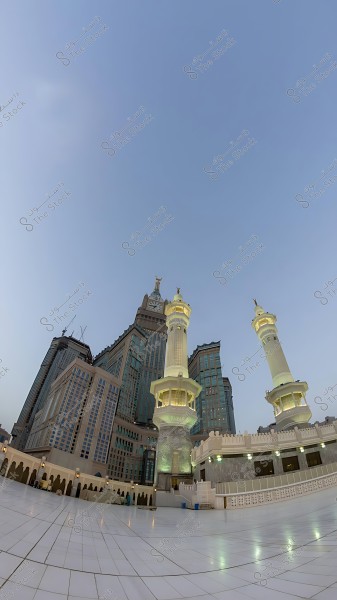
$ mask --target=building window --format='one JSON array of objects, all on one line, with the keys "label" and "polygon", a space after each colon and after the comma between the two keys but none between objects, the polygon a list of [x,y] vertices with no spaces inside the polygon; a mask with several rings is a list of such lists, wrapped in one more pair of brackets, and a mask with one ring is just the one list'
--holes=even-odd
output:
[{"label": "building window", "polygon": [[254,466],[255,474],[257,477],[261,476],[274,475],[274,467],[273,462],[270,458],[262,461],[254,461]]},{"label": "building window", "polygon": [[292,457],[282,458],[283,470],[285,472],[291,472],[289,471],[299,470],[299,464],[298,457],[296,456],[290,456]]},{"label": "building window", "polygon": [[322,464],[321,456],[319,451],[315,451],[317,452],[308,453],[306,454],[306,458],[308,466],[309,467],[317,466]]}]

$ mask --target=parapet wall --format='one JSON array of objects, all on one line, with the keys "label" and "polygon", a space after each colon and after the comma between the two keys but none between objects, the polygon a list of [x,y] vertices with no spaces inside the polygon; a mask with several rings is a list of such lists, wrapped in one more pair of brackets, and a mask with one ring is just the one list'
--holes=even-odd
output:
[{"label": "parapet wall", "polygon": [[337,419],[332,423],[321,426],[317,424],[313,427],[302,429],[295,427],[293,430],[277,432],[272,430],[270,433],[242,434],[237,435],[231,434],[222,434],[212,431],[207,439],[201,442],[199,447],[193,447],[191,458],[194,467],[209,457],[216,455],[221,455],[225,457],[226,455],[271,452],[279,451],[301,446],[316,445],[337,439]]},{"label": "parapet wall", "polygon": [[[120,492],[120,494],[126,496],[127,491],[131,496],[135,495],[135,503],[137,504],[138,497],[147,497],[149,503],[151,495],[153,497],[154,490],[152,486],[145,486],[118,481],[109,479],[108,482],[103,478],[80,472],[77,478],[75,471],[46,461],[44,468],[47,480],[52,477],[54,485],[53,491],[56,491],[56,487],[62,491],[62,494],[74,496],[76,492],[80,493],[83,489],[95,490],[99,491],[107,488],[113,491]],[[4,460],[0,466],[0,470],[3,476],[25,484],[30,484],[36,479],[37,473],[41,466],[41,458],[37,458],[11,447],[0,443],[0,452],[1,458],[5,456]]]}]

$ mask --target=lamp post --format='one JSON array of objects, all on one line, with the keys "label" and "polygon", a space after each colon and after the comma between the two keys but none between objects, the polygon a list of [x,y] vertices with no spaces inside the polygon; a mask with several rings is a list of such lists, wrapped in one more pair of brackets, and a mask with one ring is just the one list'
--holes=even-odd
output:
[{"label": "lamp post", "polygon": [[0,471],[4,460],[6,457],[7,450],[8,444],[8,440],[4,440],[6,441],[3,443],[2,449],[0,455]]}]

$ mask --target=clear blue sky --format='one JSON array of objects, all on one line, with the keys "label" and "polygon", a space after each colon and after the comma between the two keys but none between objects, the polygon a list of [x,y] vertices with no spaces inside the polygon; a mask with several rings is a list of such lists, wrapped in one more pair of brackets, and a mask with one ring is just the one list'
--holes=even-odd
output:
[{"label": "clear blue sky", "polygon": [[[279,336],[295,379],[307,380],[314,421],[337,413],[337,399],[325,413],[312,400],[336,383],[337,291],[323,306],[313,293],[337,277],[336,252],[336,208],[337,180],[306,208],[294,199],[310,184],[316,182],[337,156],[336,121],[337,71],[333,70],[297,103],[286,93],[329,53],[331,65],[337,57],[336,30],[337,7],[335,0],[274,0],[152,1],[80,2],[37,0],[33,3],[13,1],[2,6],[0,28],[2,64],[0,102],[2,106],[0,133],[1,165],[0,184],[2,213],[0,239],[2,248],[0,357],[8,371],[0,380],[1,407],[0,420],[9,431],[20,411],[53,335],[61,335],[62,325],[49,333],[39,320],[65,301],[81,281],[92,293],[77,313],[74,336],[80,336],[80,325],[87,326],[84,338],[95,354],[114,341],[132,321],[145,292],[151,292],[155,274],[162,276],[162,295],[171,299],[178,284],[193,309],[189,332],[189,353],[199,344],[221,339],[223,371],[232,380],[237,430],[255,432],[258,426],[273,421],[272,411],[263,397],[272,384],[266,361],[241,383],[231,370],[260,347],[252,327],[253,298],[278,316]],[[132,257],[121,246],[163,205],[175,219]],[[224,154],[244,129],[257,142],[214,182],[203,170],[219,155]],[[192,80],[183,70],[196,56],[204,54],[224,28],[236,42],[207,69]],[[112,157],[100,145],[124,126],[142,105],[151,122]],[[212,275],[227,259],[238,265],[239,246],[245,246],[253,234],[265,248],[224,286]],[[71,195],[30,232],[18,221],[43,202],[60,181]],[[109,28],[67,66],[55,55],[80,36],[97,15],[102,19],[93,32]]]}]

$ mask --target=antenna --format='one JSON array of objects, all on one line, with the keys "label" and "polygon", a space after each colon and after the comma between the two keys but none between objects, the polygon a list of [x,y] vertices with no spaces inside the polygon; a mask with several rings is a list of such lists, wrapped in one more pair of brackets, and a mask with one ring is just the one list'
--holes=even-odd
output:
[{"label": "antenna", "polygon": [[82,339],[87,328],[87,324],[82,331],[82,326],[80,326],[81,331],[81,335],[79,339],[80,342],[81,340],[84,342],[84,338],[83,341]]},{"label": "antenna", "polygon": [[76,314],[73,318],[68,324],[62,332],[62,337],[65,334],[68,329],[70,325],[76,317]]}]

